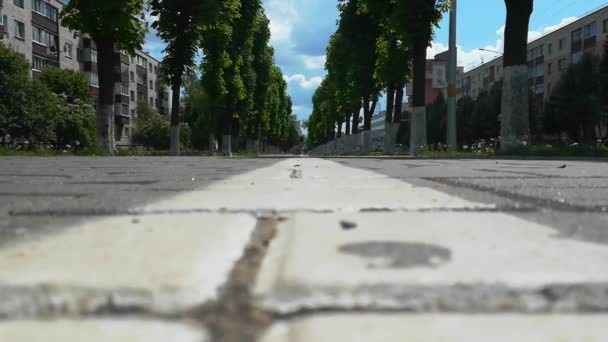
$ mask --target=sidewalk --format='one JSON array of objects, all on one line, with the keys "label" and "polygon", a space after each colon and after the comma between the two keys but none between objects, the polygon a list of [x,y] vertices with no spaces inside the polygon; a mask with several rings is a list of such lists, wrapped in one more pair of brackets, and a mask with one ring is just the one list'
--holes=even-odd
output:
[{"label": "sidewalk", "polygon": [[608,245],[577,240],[559,234],[553,228],[513,215],[519,208],[460,197],[435,189],[324,159],[292,158],[211,183],[207,186],[130,208],[127,213],[89,218],[68,229],[43,238],[26,240],[0,250],[0,341],[184,341],[257,341],[266,342],[403,341],[604,341],[608,333]]}]

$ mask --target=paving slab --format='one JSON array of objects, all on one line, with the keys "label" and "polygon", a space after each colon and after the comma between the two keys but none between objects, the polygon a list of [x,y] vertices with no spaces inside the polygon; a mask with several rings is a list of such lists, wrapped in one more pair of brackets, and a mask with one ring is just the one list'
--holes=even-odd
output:
[{"label": "paving slab", "polygon": [[216,214],[182,214],[176,215],[120,216],[87,221],[70,229],[40,239],[24,241],[0,250],[0,296],[5,297],[0,306],[0,314],[8,315],[33,314],[50,311],[49,306],[75,313],[94,312],[101,307],[118,310],[132,307],[166,313],[175,313],[217,299],[217,290],[226,280],[235,262],[240,258],[256,224],[255,217],[245,214],[224,215]]},{"label": "paving slab", "polygon": [[[271,246],[255,288],[255,294],[263,306],[281,314],[291,314],[306,310],[367,308],[386,309],[480,311],[507,310],[540,311],[588,309],[597,303],[608,309],[608,274],[605,269],[608,258],[608,246],[570,239],[551,228],[502,213],[474,212],[417,212],[334,214],[295,213],[278,227],[278,236]],[[560,285],[569,290],[561,295]],[[551,292],[552,286],[557,286],[555,296]]]},{"label": "paving slab", "polygon": [[178,323],[148,320],[123,319],[123,320],[101,319],[97,320],[63,320],[41,321],[29,321],[25,320],[0,322],[0,341],[15,342],[47,342],[51,341],[62,342],[165,342],[203,342],[210,341],[206,332],[199,327]]},{"label": "paving slab", "polygon": [[370,171],[351,168],[328,160],[307,158],[282,160],[271,167],[258,169],[217,182],[202,190],[189,192],[163,201],[139,207],[143,210],[173,209],[180,210],[204,209],[261,210],[278,210],[293,211],[298,210],[354,212],[367,209],[405,209],[410,210],[440,208],[494,208],[493,204],[468,201],[428,188],[420,187]]},{"label": "paving slab", "polygon": [[405,341],[428,342],[514,342],[604,342],[608,333],[608,315],[445,315],[413,315],[399,314],[389,315],[369,314],[343,315],[327,315],[298,319],[285,323],[276,324],[262,337],[261,342],[333,342],[338,341],[361,342],[386,342]]}]

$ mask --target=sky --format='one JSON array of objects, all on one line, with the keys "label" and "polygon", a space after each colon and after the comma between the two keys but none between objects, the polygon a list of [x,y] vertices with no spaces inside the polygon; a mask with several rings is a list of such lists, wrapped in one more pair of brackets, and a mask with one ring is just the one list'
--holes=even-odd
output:
[{"label": "sky", "polygon": [[[338,13],[335,0],[263,0],[264,7],[271,22],[271,43],[275,50],[275,61],[281,68],[288,85],[288,91],[293,100],[293,112],[304,121],[312,111],[311,96],[324,78],[325,51],[331,34],[335,32]],[[458,5],[457,37],[458,53],[458,64],[467,70],[498,56],[494,53],[478,51],[479,47],[502,52],[504,35],[505,9],[504,0],[459,0]],[[531,19],[529,36],[531,40],[570,22],[603,5],[608,5],[607,0],[535,0],[535,8]],[[449,21],[447,13],[435,33],[432,45],[428,50],[427,57],[431,58],[436,54],[447,50]],[[158,59],[162,58],[163,43],[152,33],[147,38],[145,49]]]}]

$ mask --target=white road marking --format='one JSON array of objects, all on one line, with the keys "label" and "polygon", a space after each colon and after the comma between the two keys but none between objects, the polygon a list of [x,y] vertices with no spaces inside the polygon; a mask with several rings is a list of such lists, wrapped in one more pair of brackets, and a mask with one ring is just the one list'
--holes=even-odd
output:
[{"label": "white road marking", "polygon": [[362,315],[317,316],[274,325],[262,338],[260,342],[333,342],[338,341],[361,342],[386,342],[405,341],[428,342],[514,342],[604,342],[608,333],[608,315],[487,315],[483,316],[475,315],[436,314],[424,315]]},{"label": "white road marking", "polygon": [[120,320],[101,319],[97,320],[65,320],[43,321],[12,321],[0,322],[0,341],[13,342],[45,342],[54,341],[113,342],[203,342],[210,341],[206,332],[198,328],[183,324],[157,321],[125,319]]},{"label": "white road marking", "polygon": [[[494,205],[471,202],[428,188],[422,188],[369,171],[346,167],[334,162],[321,159],[286,159],[266,168],[262,168],[215,183],[204,189],[187,193],[156,203],[144,206],[142,210],[175,209],[185,210],[201,208],[215,210],[221,209],[246,210],[329,210],[345,212],[351,212],[363,209],[419,209],[442,208],[492,208]],[[293,170],[302,170],[301,178],[292,178]]]},{"label": "white road marking", "polygon": [[155,309],[164,312],[172,312],[198,305],[217,298],[217,290],[226,280],[236,260],[240,258],[257,221],[252,216],[243,214],[235,215],[197,214],[193,215],[154,215],[134,218],[125,216],[108,218],[96,221],[90,221],[54,236],[50,236],[38,241],[30,241],[0,250],[0,283],[4,285],[27,286],[42,284],[61,286],[87,287],[106,290],[135,289],[150,291],[153,295]]}]

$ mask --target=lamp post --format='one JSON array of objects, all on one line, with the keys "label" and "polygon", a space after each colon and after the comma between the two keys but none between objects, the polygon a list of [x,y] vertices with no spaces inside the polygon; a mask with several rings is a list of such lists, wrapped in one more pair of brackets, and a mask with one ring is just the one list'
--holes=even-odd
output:
[{"label": "lamp post", "polygon": [[456,83],[457,71],[456,73],[457,65],[456,27],[457,17],[457,0],[451,0],[450,22],[449,39],[449,51],[448,74],[448,92],[447,107],[448,111],[447,116],[447,141],[449,149],[453,151],[458,149],[457,142],[457,129],[456,106],[456,100],[457,92]]}]

